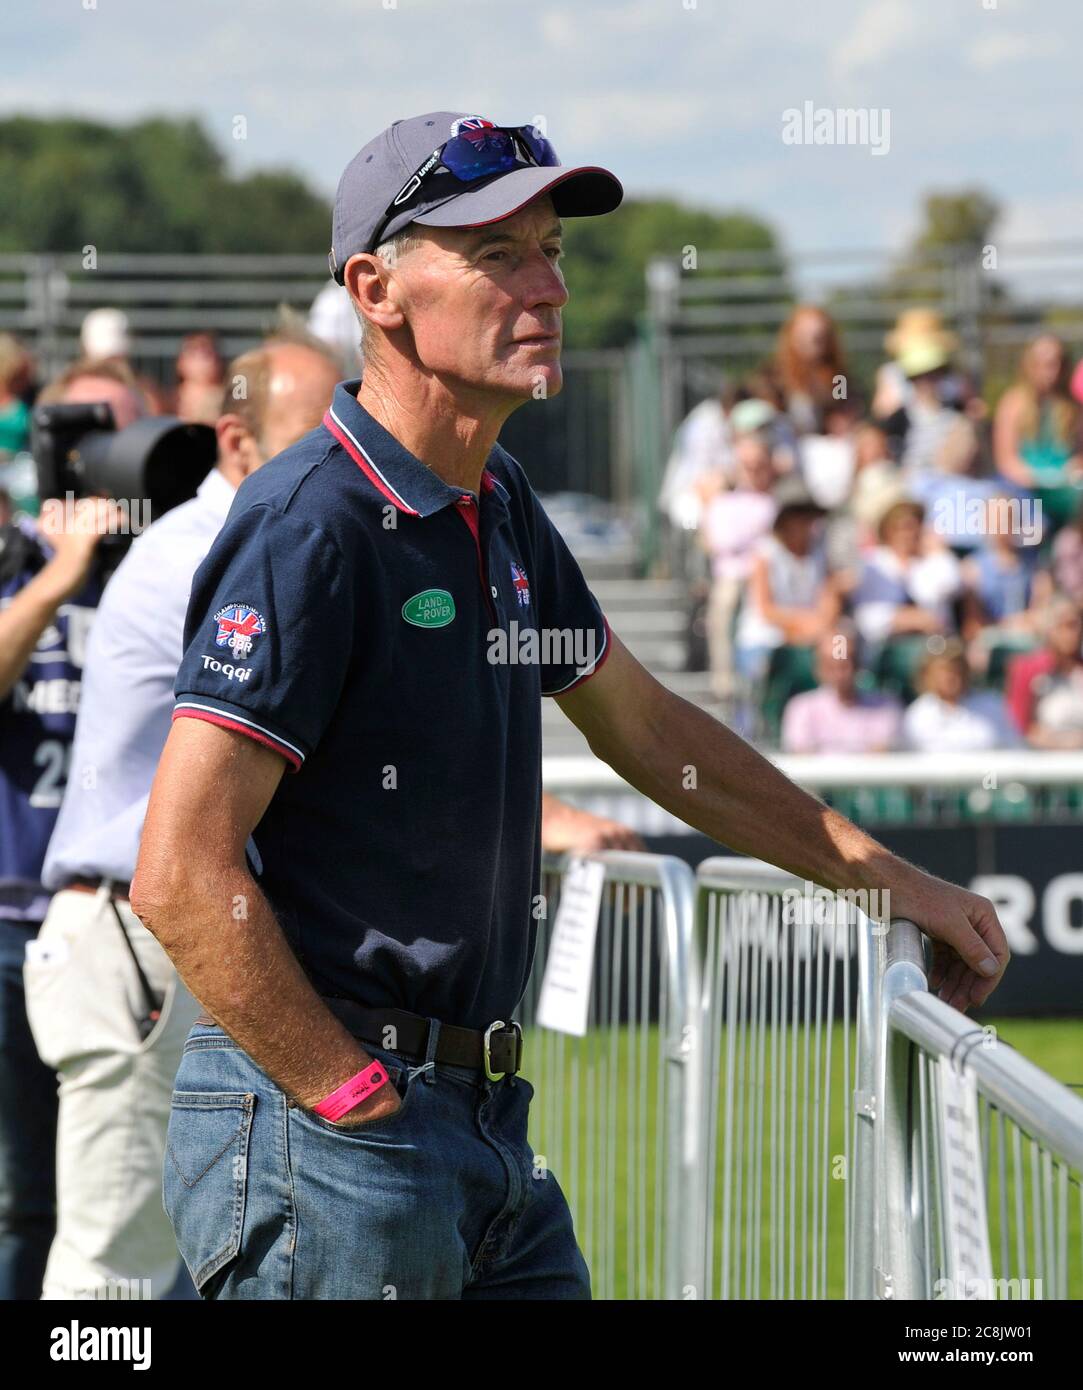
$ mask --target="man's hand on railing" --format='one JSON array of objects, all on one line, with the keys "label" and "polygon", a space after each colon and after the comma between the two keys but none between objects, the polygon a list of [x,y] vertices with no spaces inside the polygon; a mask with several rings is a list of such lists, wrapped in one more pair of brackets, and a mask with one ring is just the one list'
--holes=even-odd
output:
[{"label": "man's hand on railing", "polygon": [[552,853],[587,853],[605,850],[643,851],[646,847],[639,835],[631,828],[616,821],[600,817],[573,806],[548,793],[543,793],[541,841],[543,850]]},{"label": "man's hand on railing", "polygon": [[928,983],[943,1001],[963,1011],[984,1003],[998,985],[1010,958],[1006,937],[993,904],[981,896],[906,864],[900,882],[890,884],[890,916],[911,920],[934,941],[933,960]]}]

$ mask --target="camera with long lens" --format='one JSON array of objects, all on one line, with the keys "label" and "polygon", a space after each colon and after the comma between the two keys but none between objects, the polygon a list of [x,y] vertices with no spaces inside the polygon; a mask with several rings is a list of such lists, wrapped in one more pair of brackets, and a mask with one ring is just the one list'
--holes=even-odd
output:
[{"label": "camera with long lens", "polygon": [[[151,521],[195,496],[197,488],[216,460],[216,434],[211,426],[186,422],[174,417],[146,417],[117,431],[111,408],[105,403],[40,405],[32,413],[32,453],[36,466],[39,496],[43,499],[63,499],[97,495],[115,499],[138,500]],[[115,567],[133,537],[129,534],[106,534],[99,545],[104,569]]]}]

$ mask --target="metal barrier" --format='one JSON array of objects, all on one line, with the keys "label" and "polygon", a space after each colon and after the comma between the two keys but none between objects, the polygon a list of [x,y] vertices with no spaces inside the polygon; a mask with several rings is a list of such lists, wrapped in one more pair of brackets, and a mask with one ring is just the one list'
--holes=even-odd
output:
[{"label": "metal barrier", "polygon": [[924,939],[915,924],[899,920],[884,929],[847,895],[812,898],[800,880],[762,863],[718,857],[698,868],[695,955],[702,962],[702,1129],[707,1180],[704,1267],[707,1297],[904,1299],[1078,1296],[1083,1274],[1083,1100],[927,990]]},{"label": "metal barrier", "polygon": [[537,1026],[537,1010],[564,862],[547,859],[535,966],[523,1003],[526,1074],[536,1087],[530,1134],[541,1167],[557,1175],[567,1194],[597,1298],[1079,1298],[1083,1288],[1083,1102],[994,1035],[927,992],[924,938],[909,921],[882,927],[852,895],[814,894],[796,877],[751,859],[714,858],[701,864],[695,879],[683,861],[661,856],[609,853],[586,856],[606,867],[586,1037],[573,1037]]},{"label": "metal barrier", "polygon": [[[1024,749],[951,754],[895,753],[852,755],[791,755],[766,751],[764,755],[791,779],[862,825],[880,824],[953,825],[981,822],[1078,823],[1083,817],[1083,752]],[[548,756],[542,761],[545,789],[592,812],[624,821],[644,834],[688,834],[689,826],[629,786],[620,775],[594,755]]]},{"label": "metal barrier", "polygon": [[886,965],[881,981],[884,1143],[878,1190],[885,1201],[885,1237],[880,1239],[873,1292],[890,1297],[991,1299],[1010,1298],[1065,1299],[1083,1297],[1083,1101],[996,1037],[926,991],[920,936],[910,923],[893,923],[886,945]]},{"label": "metal barrier", "polygon": [[690,1103],[694,1057],[689,1043],[689,1003],[697,993],[688,949],[693,890],[693,873],[681,860],[662,856],[612,852],[584,857],[605,863],[606,876],[597,935],[587,1034],[581,1038],[540,1028],[535,1019],[560,891],[562,861],[547,860],[543,886],[547,914],[540,919],[535,965],[520,1012],[524,1030],[524,1073],[538,1093],[531,1108],[531,1142],[540,1163],[560,1181],[572,1211],[579,1241],[590,1268],[595,1298],[680,1298],[689,1278],[681,1257],[690,1244],[689,1223],[699,1220],[696,1204],[685,1199],[697,1175],[697,1147],[682,1126],[695,1109]]},{"label": "metal barrier", "polygon": [[849,1123],[849,1096],[868,1090],[868,1077],[858,1078],[858,1068],[870,1055],[858,1047],[858,1027],[851,1019],[857,997],[857,914],[810,913],[787,906],[803,902],[801,880],[753,860],[714,858],[698,868],[694,954],[700,962],[702,985],[699,1034],[705,1054],[699,1102],[706,1191],[703,1252],[704,1296],[711,1298],[821,1299],[846,1293],[846,1252],[854,1216],[846,1198],[854,1192],[854,1142]]}]

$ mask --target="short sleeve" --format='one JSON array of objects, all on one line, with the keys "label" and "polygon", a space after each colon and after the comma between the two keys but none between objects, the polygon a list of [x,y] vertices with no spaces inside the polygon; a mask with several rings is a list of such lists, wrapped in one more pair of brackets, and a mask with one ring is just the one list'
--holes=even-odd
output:
[{"label": "short sleeve", "polygon": [[[537,619],[539,631],[553,635],[541,644],[542,660],[540,668],[541,693],[550,696],[566,694],[601,668],[609,654],[611,639],[609,626],[576,561],[520,469],[519,480],[529,512],[533,533],[534,586],[537,592]],[[570,663],[545,659],[571,657]]]},{"label": "short sleeve", "polygon": [[352,652],[354,625],[354,591],[351,573],[334,541],[315,524],[258,504],[231,515],[195,575],[185,624],[184,653],[175,684],[174,716],[200,718],[244,734],[282,754],[295,772],[318,744],[337,706]]}]

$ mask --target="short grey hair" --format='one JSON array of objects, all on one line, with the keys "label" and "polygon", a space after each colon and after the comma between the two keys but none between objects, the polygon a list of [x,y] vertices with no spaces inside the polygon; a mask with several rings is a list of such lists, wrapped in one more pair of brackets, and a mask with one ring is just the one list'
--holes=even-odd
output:
[{"label": "short grey hair", "polygon": [[[414,224],[410,223],[392,237],[382,242],[373,253],[383,261],[387,266],[392,267],[409,251],[421,244],[421,237],[414,229]],[[370,349],[374,334],[374,329],[355,302],[353,307],[361,329],[360,353],[363,366],[366,353]]]}]

